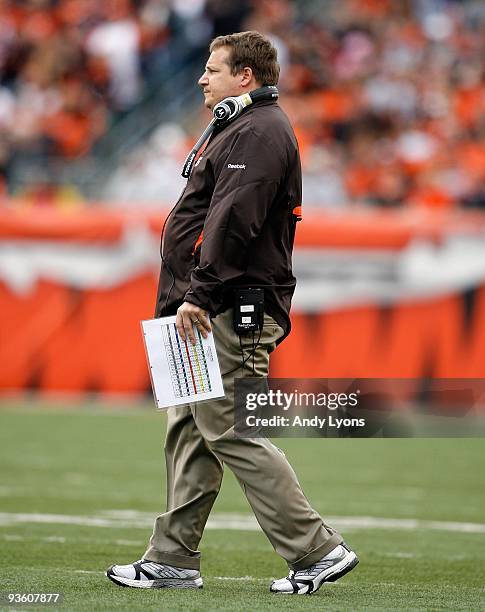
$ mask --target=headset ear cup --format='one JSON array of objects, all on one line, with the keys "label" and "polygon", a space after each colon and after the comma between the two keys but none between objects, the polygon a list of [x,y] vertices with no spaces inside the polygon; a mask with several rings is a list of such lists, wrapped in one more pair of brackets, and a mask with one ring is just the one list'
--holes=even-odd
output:
[{"label": "headset ear cup", "polygon": [[227,122],[232,120],[236,118],[242,111],[243,107],[238,98],[233,97],[229,97],[224,99],[213,107],[213,115],[217,120],[219,124]]},{"label": "headset ear cup", "polygon": [[263,86],[263,87],[243,95],[236,97],[227,97],[214,106],[213,111],[213,115],[219,125],[231,121],[240,115],[244,108],[256,101],[263,100],[274,100],[278,98],[278,89],[274,86]]},{"label": "headset ear cup", "polygon": [[217,122],[223,123],[227,121],[231,115],[231,111],[228,105],[223,101],[221,101],[214,107],[213,112],[213,116],[219,121]]}]

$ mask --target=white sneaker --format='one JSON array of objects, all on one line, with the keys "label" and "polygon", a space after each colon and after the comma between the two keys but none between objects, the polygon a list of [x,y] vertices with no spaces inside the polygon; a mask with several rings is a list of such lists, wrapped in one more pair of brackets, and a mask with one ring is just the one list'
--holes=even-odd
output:
[{"label": "white sneaker", "polygon": [[335,548],[324,557],[314,564],[303,570],[294,571],[290,570],[288,577],[273,581],[270,587],[270,591],[275,593],[292,594],[310,594],[316,592],[324,582],[334,582],[351,570],[358,564],[358,556],[343,543]]},{"label": "white sneaker", "polygon": [[115,583],[121,586],[125,586],[137,588],[203,588],[203,581],[199,571],[190,569],[181,568],[149,561],[142,559],[131,564],[125,565],[114,565],[107,570],[106,576]]}]

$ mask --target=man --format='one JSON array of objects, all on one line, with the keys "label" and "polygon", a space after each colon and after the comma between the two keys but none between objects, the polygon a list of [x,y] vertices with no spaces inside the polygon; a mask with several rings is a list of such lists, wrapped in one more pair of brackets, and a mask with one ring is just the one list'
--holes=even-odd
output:
[{"label": "man", "polygon": [[[357,557],[310,506],[285,455],[267,439],[238,439],[234,433],[234,377],[267,375],[271,350],[289,333],[289,306],[296,282],[291,271],[291,256],[296,220],[295,212],[301,203],[301,172],[297,142],[288,120],[275,100],[262,100],[248,107],[235,120],[217,128],[193,169],[185,189],[172,212],[162,240],[162,264],[157,303],[157,316],[176,314],[176,324],[181,338],[194,342],[193,324],[206,336],[213,332],[227,396],[223,399],[169,409],[165,449],[167,469],[167,511],[156,519],[150,544],[142,559],[130,565],[110,567],[106,575],[117,584],[142,588],[201,587],[199,541],[221,484],[224,463],[234,472],[266,536],[291,569],[288,577],[272,582],[272,592],[302,594],[316,591],[325,581],[334,581],[358,564]],[[278,82],[279,70],[275,48],[258,32],[244,32],[216,38],[210,46],[210,57],[199,81],[209,110],[227,96],[238,96]],[[264,324],[253,343],[251,334],[236,335],[232,322],[234,294],[241,287],[264,288]]]}]

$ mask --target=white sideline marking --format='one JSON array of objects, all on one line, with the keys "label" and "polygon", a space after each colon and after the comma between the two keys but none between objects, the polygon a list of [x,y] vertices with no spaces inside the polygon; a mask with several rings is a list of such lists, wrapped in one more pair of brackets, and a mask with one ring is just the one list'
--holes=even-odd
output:
[{"label": "white sideline marking", "polygon": [[115,545],[128,546],[142,546],[146,544],[147,543],[142,540],[138,540],[119,539],[115,540]]},{"label": "white sideline marking", "polygon": [[[59,524],[95,527],[120,528],[151,528],[155,517],[151,513],[130,511],[108,511],[95,515],[90,516],[31,513],[0,513],[0,526],[7,526],[25,523]],[[464,533],[485,534],[485,523],[478,523],[422,520],[418,519],[404,519],[360,516],[346,517],[329,517],[324,520],[338,529],[365,529],[429,530],[448,531]],[[212,515],[207,524],[207,528],[213,530],[261,531],[254,516],[238,514],[221,513]]]},{"label": "white sideline marking", "polygon": [[42,540],[46,542],[63,543],[67,542],[66,541],[66,538],[61,536],[49,536],[42,539]]},{"label": "white sideline marking", "polygon": [[258,578],[251,576],[236,577],[230,576],[215,576],[214,579],[225,581],[249,581],[266,582],[275,579],[271,577],[269,578],[262,578],[260,577]]}]

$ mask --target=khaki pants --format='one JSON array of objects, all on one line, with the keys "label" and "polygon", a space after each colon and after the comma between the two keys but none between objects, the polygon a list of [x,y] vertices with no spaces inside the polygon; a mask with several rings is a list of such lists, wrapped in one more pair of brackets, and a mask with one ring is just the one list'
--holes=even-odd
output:
[{"label": "khaki pants", "polygon": [[[296,476],[282,451],[265,438],[249,439],[236,438],[234,434],[234,377],[253,376],[253,357],[248,358],[243,371],[239,338],[232,328],[232,309],[212,319],[212,327],[222,373],[237,369],[224,377],[225,399],[190,404],[168,409],[168,425],[165,449],[167,476],[167,511],[156,519],[153,533],[144,559],[190,569],[200,569],[200,553],[197,549],[208,517],[221,486],[224,462],[232,470],[238,480],[261,527],[277,553],[281,555],[292,569],[302,569],[317,561],[342,541],[341,536],[328,526],[311,506],[302,491]],[[268,376],[269,354],[284,331],[266,314],[258,348],[254,354],[254,376]],[[252,352],[252,334],[242,339],[245,358]]]}]

